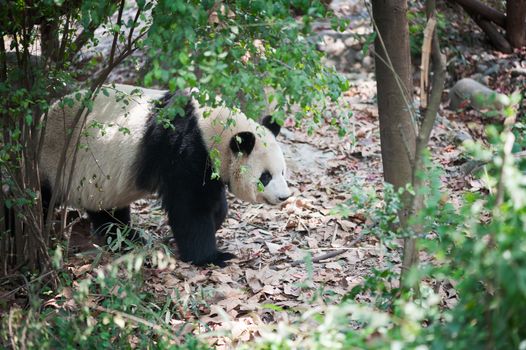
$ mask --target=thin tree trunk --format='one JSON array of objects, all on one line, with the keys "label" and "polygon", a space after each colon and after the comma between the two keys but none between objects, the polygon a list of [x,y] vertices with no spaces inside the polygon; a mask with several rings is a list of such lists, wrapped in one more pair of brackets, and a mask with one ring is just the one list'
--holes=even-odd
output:
[{"label": "thin tree trunk", "polygon": [[[415,154],[416,136],[415,123],[412,112],[412,89],[408,23],[407,18],[407,0],[373,0],[372,5],[374,22],[376,26],[377,36],[375,43],[375,51],[377,55],[375,61],[376,73],[382,160],[385,180],[398,188],[404,187],[412,182],[412,160]],[[415,246],[415,239],[409,237],[404,239],[404,262],[401,277],[404,281],[407,268],[416,263],[417,256]],[[403,208],[399,214],[402,228],[408,227],[408,219],[412,205],[412,199],[410,193],[405,193],[403,200]],[[411,260],[406,262],[406,258]]]},{"label": "thin tree trunk", "polygon": [[378,36],[375,42],[376,62],[376,72],[378,103],[380,122],[381,150],[385,180],[398,188],[411,183],[412,171],[410,156],[414,154],[416,137],[414,124],[411,111],[412,105],[411,63],[410,58],[406,0],[372,0],[373,17],[377,27]]},{"label": "thin tree trunk", "polygon": [[517,48],[521,48],[526,44],[525,40],[526,32],[526,0],[507,0],[506,5],[506,32],[508,40],[512,47]]},{"label": "thin tree trunk", "polygon": [[41,51],[45,61],[49,61],[54,62],[58,60],[58,56],[60,43],[59,38],[59,27],[56,22],[52,20],[48,21],[45,20],[41,25],[40,31],[41,33]]}]

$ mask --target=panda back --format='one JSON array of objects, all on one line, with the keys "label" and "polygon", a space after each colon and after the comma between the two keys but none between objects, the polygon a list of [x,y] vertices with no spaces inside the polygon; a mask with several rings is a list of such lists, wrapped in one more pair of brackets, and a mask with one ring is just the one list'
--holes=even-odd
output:
[{"label": "panda back", "polygon": [[[57,102],[50,108],[45,128],[45,137],[39,165],[43,179],[52,186],[52,190],[58,192],[59,200],[69,205],[90,210],[96,210],[125,207],[135,200],[145,196],[146,192],[136,187],[134,164],[146,126],[146,122],[152,111],[153,101],[161,99],[167,92],[161,90],[141,89],[141,95],[130,95],[137,87],[125,85],[116,85],[115,89],[108,87],[108,95],[99,92],[93,103],[93,111],[88,114],[82,133],[79,126],[72,130],[74,119],[80,107],[78,101],[74,106],[62,108]],[[71,132],[75,135],[67,150],[67,161],[65,174],[56,189],[54,185],[62,152],[66,147],[67,134]],[[72,181],[69,196],[65,196],[68,180]],[[79,145],[72,173],[71,172],[76,144]],[[73,94],[67,97],[74,98]]]}]

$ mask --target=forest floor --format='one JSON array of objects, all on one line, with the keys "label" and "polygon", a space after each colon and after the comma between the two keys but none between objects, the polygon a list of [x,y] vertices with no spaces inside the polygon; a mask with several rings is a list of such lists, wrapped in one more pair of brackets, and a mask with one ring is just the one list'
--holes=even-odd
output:
[{"label": "forest floor", "polygon": [[[220,248],[238,255],[226,268],[198,268],[175,259],[173,269],[144,268],[145,287],[163,305],[169,297],[183,308],[195,305],[168,321],[176,328],[183,326],[181,335],[212,330],[219,332],[209,341],[214,346],[226,348],[253,338],[266,325],[289,320],[322,303],[336,303],[355,286],[364,281],[373,270],[389,266],[399,270],[400,256],[394,251],[388,250],[375,236],[362,234],[373,224],[366,210],[353,211],[347,219],[330,213],[334,208],[352,198],[353,193],[375,193],[380,197],[383,187],[374,62],[371,52],[364,55],[362,48],[368,34],[372,32],[369,16],[361,1],[332,1],[337,14],[351,18],[351,28],[344,33],[334,33],[328,25],[318,24],[317,30],[323,42],[320,46],[327,54],[327,63],[335,67],[351,81],[352,87],[332,109],[337,110],[350,107],[353,113],[348,135],[341,138],[331,126],[321,126],[310,136],[302,129],[287,128],[278,138],[283,148],[288,165],[289,184],[295,196],[278,206],[248,204],[229,196],[229,215],[217,235]],[[467,139],[483,140],[485,121],[477,111],[454,112],[447,109],[447,90],[460,78],[474,76],[499,92],[510,93],[520,88],[525,89],[525,75],[512,73],[513,68],[526,69],[526,52],[504,55],[492,50],[486,42],[483,34],[452,8],[443,7],[449,25],[441,33],[443,50],[448,59],[448,75],[443,102],[431,141],[434,164],[442,168],[441,182],[450,202],[456,203],[464,191],[484,191],[484,184],[473,178],[463,167],[466,161],[460,143]],[[94,255],[82,252],[90,249],[86,235],[87,223],[82,222],[72,240],[67,266],[76,280],[84,279],[95,273]],[[133,205],[133,219],[136,225],[159,237],[170,236],[167,220],[157,201],[145,201]],[[457,298],[451,286],[436,286],[446,306]],[[116,82],[135,83],[133,73],[123,68],[110,78]],[[316,257],[339,250],[338,256],[307,264],[306,256]],[[114,256],[106,252],[97,265],[111,263]],[[415,63],[415,86],[419,86],[419,69]]]}]

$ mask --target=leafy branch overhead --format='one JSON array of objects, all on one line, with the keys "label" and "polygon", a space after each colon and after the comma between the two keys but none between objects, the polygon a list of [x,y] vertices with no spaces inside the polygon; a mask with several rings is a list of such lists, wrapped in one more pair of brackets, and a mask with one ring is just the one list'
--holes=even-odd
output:
[{"label": "leafy branch overhead", "polygon": [[[221,3],[213,2],[187,2],[162,0],[158,2],[153,10],[153,19],[147,42],[152,60],[152,68],[145,78],[146,85],[157,81],[173,90],[185,88],[197,88],[200,102],[215,104],[217,95],[229,107],[240,107],[249,117],[258,118],[270,102],[279,111],[273,116],[282,123],[284,119],[284,110],[294,104],[300,107],[297,120],[303,115],[312,115],[319,121],[320,109],[311,107],[315,101],[325,101],[327,96],[333,101],[339,97],[342,90],[348,89],[348,82],[320,63],[322,53],[315,49],[315,43],[310,33],[313,21],[331,15],[323,4],[318,2],[307,3],[300,9],[308,15],[298,18],[292,17],[288,1],[269,2],[265,1]],[[334,18],[333,27],[344,28],[347,21]]]}]

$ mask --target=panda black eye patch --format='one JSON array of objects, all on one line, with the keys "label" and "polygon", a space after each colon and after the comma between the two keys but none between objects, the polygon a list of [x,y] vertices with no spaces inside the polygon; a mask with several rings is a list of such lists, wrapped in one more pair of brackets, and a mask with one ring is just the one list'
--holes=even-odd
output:
[{"label": "panda black eye patch", "polygon": [[272,180],[272,176],[268,170],[264,171],[260,177],[259,181],[264,185],[262,186],[267,186],[270,181]]}]

